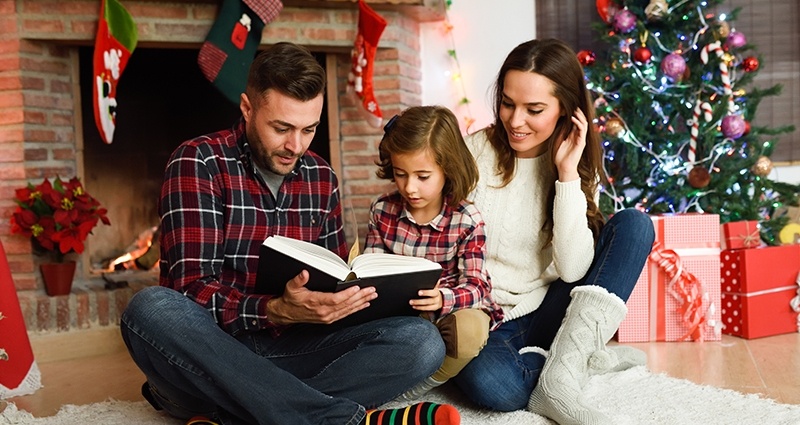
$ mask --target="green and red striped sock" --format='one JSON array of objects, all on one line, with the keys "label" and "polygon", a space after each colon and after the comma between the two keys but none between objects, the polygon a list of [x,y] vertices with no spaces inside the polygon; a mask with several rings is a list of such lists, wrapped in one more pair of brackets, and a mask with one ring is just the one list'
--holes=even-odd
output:
[{"label": "green and red striped sock", "polygon": [[367,410],[366,416],[362,422],[363,425],[460,425],[460,416],[455,406],[428,402],[421,402],[404,408],[381,410]]}]

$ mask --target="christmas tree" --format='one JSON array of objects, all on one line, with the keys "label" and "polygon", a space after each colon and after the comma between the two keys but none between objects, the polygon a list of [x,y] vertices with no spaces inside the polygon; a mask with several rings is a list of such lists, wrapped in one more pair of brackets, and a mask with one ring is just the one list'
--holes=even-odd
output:
[{"label": "christmas tree", "polygon": [[725,14],[711,10],[723,0],[689,1],[643,0],[596,0],[597,10],[604,22],[597,25],[596,31],[610,47],[604,53],[581,50],[578,55],[587,77],[587,86],[594,95],[598,127],[603,138],[605,153],[605,169],[608,179],[601,197],[601,208],[605,214],[632,206],[650,213],[704,212],[718,214],[721,222],[756,220],[761,224],[761,237],[769,245],[777,244],[777,234],[788,219],[774,217],[775,210],[783,205],[797,205],[799,186],[769,180],[772,164],[770,158],[780,134],[794,131],[793,125],[776,128],[751,125],[762,97],[779,95],[780,85],[764,89],[751,86],[761,64],[756,49],[734,25],[738,9]]}]

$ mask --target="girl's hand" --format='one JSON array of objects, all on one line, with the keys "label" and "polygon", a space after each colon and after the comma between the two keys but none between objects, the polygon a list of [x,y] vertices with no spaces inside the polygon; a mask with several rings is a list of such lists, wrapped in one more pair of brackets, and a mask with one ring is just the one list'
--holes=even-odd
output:
[{"label": "girl's hand", "polygon": [[555,164],[559,174],[558,179],[562,182],[568,182],[579,178],[577,168],[583,151],[586,145],[586,137],[588,129],[588,123],[585,115],[582,110],[577,108],[571,118],[574,127],[571,132],[567,134],[565,139],[558,144],[555,157]]},{"label": "girl's hand", "polygon": [[419,290],[418,295],[422,298],[409,300],[410,305],[416,310],[423,311],[439,311],[443,306],[443,298],[441,293],[438,289],[439,285],[438,281],[436,285],[433,289],[427,290]]}]

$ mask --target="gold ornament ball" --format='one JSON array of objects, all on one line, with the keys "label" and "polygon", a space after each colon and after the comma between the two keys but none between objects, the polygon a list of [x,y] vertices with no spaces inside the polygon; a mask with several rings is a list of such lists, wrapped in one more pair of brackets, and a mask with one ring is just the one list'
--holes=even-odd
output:
[{"label": "gold ornament ball", "polygon": [[621,119],[613,118],[608,120],[605,126],[605,131],[609,136],[614,137],[619,137],[625,130],[624,125]]},{"label": "gold ornament ball", "polygon": [[728,22],[726,21],[722,21],[718,22],[717,34],[719,35],[720,39],[726,39],[730,33],[730,26]]},{"label": "gold ornament ball", "polygon": [[773,166],[772,161],[768,157],[764,156],[760,156],[755,163],[752,168],[752,172],[756,175],[763,177],[769,175],[772,170]]},{"label": "gold ornament ball", "polygon": [[668,13],[669,6],[666,0],[651,0],[648,5],[645,9],[645,14],[650,21],[658,21]]},{"label": "gold ornament ball", "polygon": [[695,188],[700,189],[705,187],[709,185],[711,178],[709,171],[705,167],[699,166],[694,166],[688,175],[688,180],[691,186]]}]

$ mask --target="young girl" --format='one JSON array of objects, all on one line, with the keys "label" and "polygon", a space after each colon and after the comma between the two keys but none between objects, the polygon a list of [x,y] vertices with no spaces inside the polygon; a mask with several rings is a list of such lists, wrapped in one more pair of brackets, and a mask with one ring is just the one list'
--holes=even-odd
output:
[{"label": "young girl", "polygon": [[446,357],[441,367],[433,375],[402,395],[406,399],[415,399],[456,375],[485,345],[490,328],[497,326],[502,319],[502,309],[490,299],[491,287],[484,263],[485,243],[484,224],[479,212],[466,198],[478,180],[477,166],[461,135],[457,120],[449,109],[436,106],[410,107],[388,122],[379,148],[378,177],[395,181],[397,191],[381,196],[372,204],[365,252],[387,252],[402,255],[425,257],[442,265],[442,277],[435,289],[419,291],[420,298],[409,301],[419,312],[428,312],[440,331],[446,345]]}]

